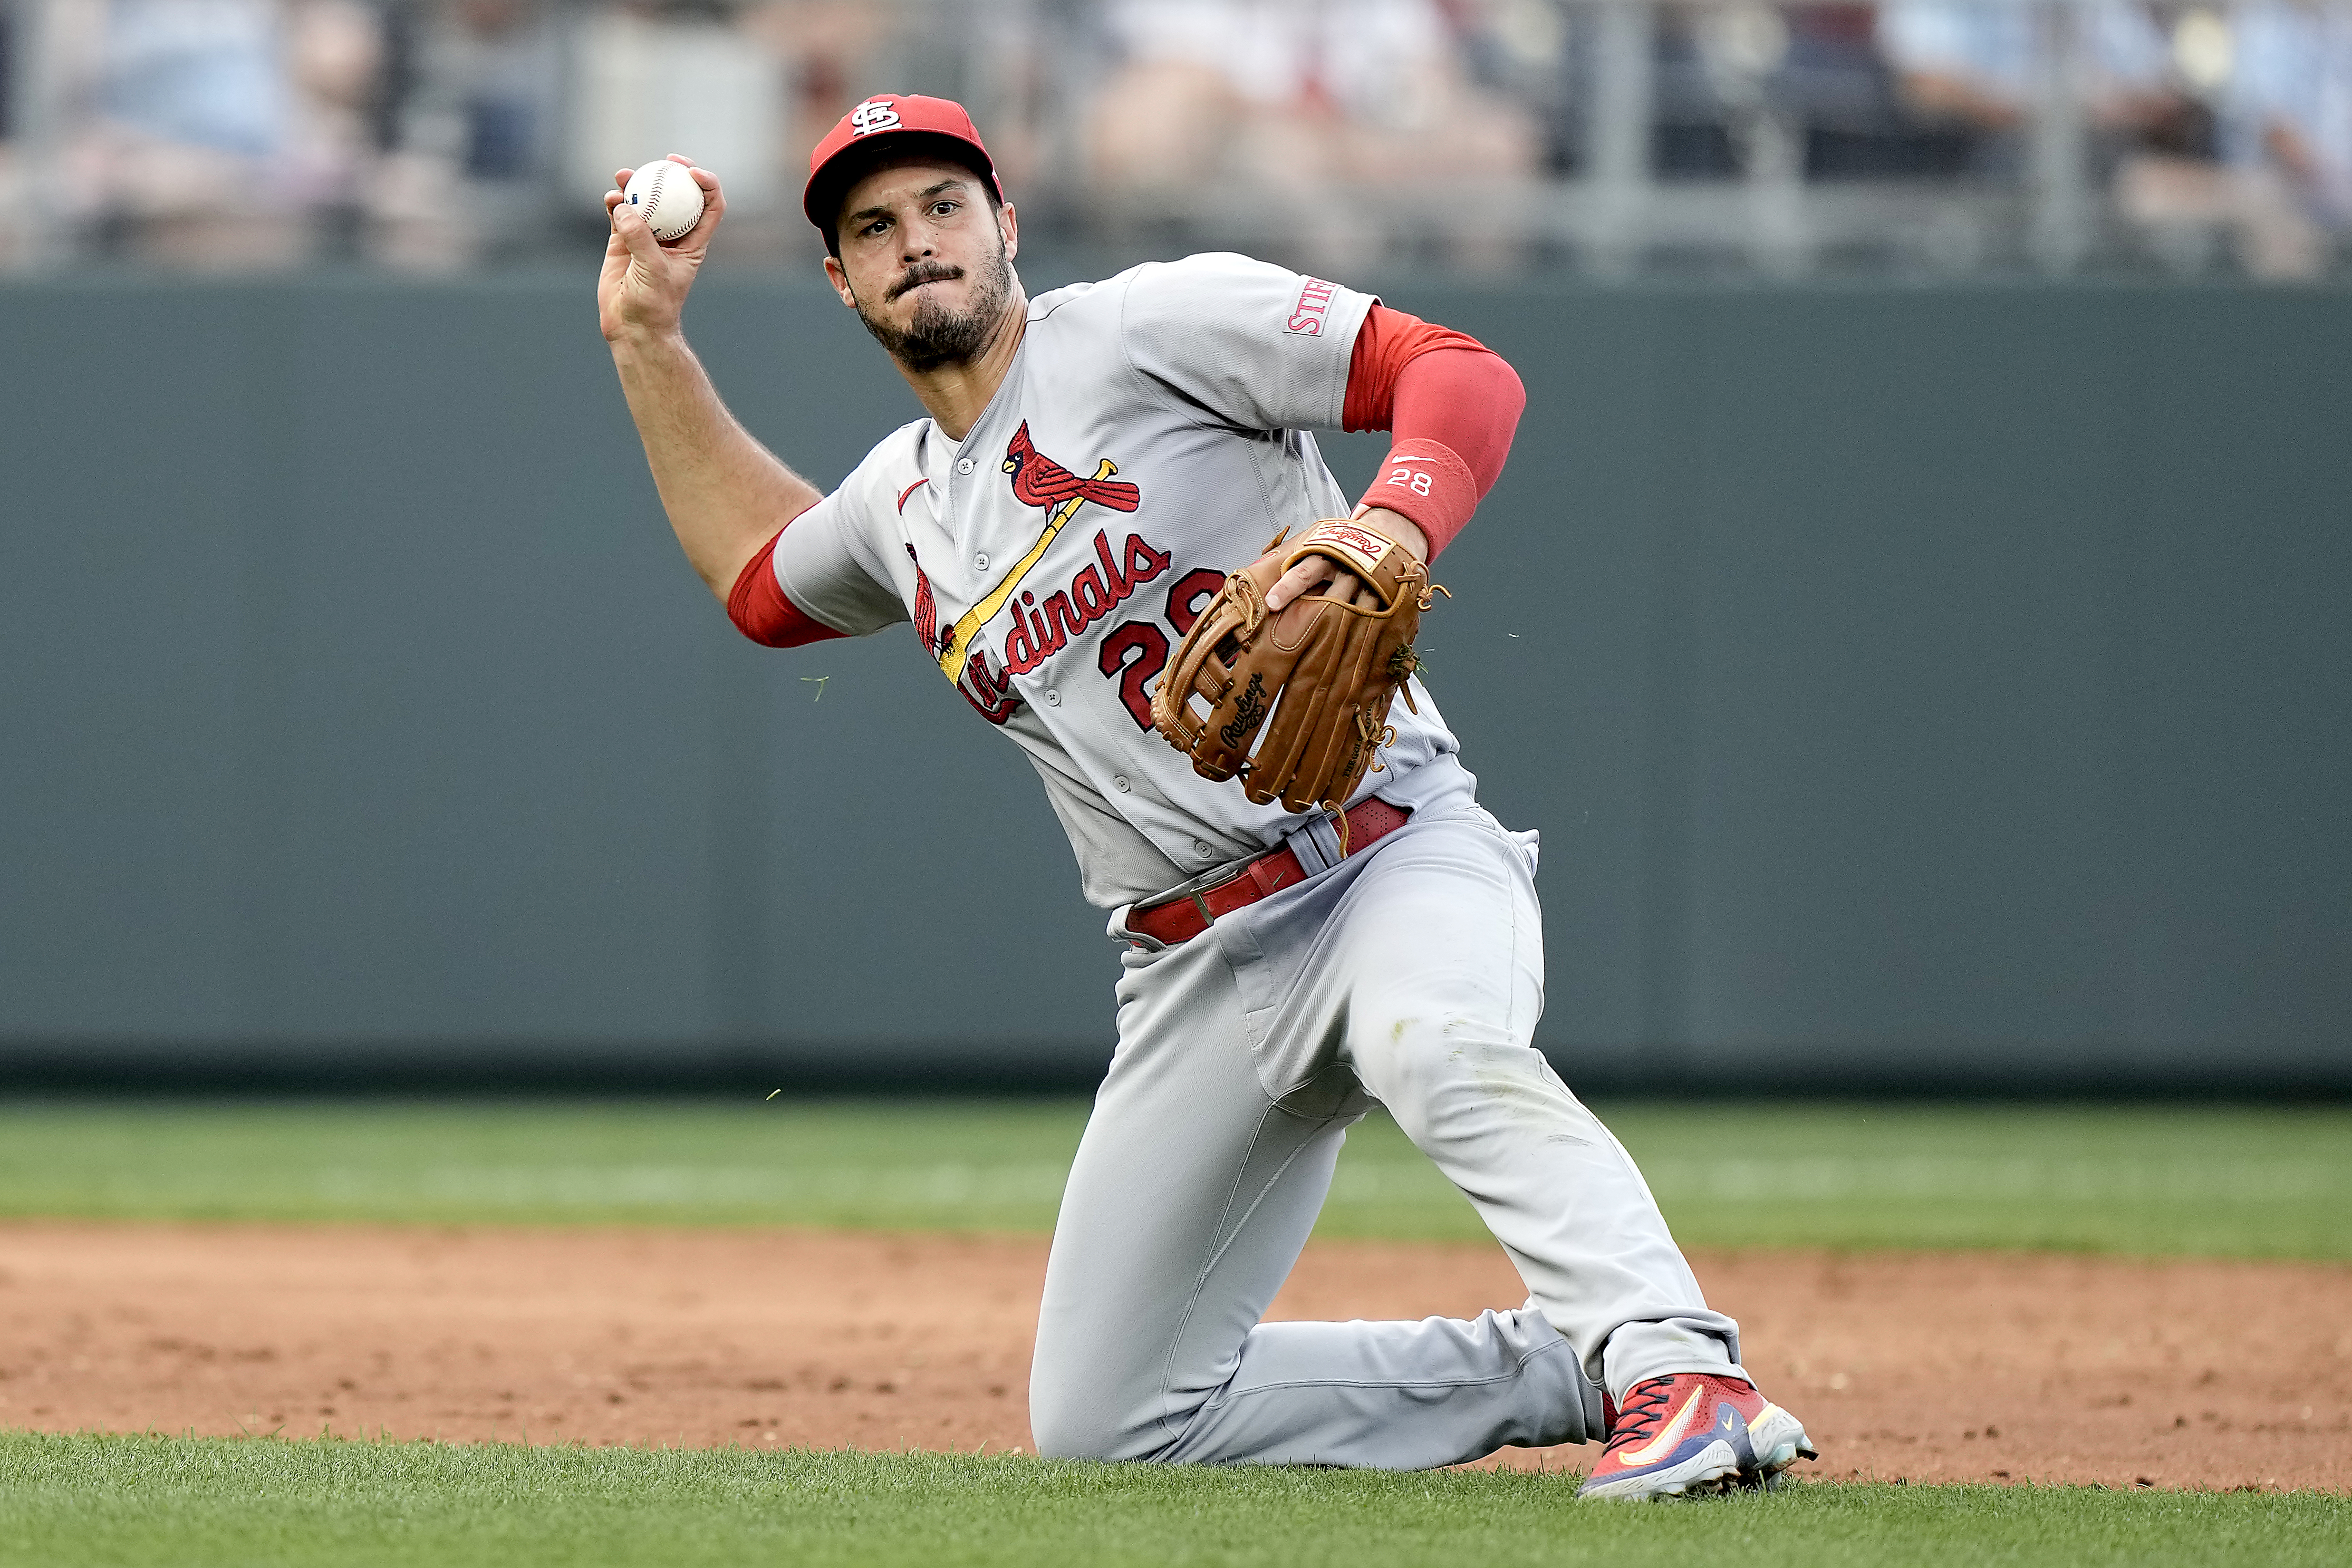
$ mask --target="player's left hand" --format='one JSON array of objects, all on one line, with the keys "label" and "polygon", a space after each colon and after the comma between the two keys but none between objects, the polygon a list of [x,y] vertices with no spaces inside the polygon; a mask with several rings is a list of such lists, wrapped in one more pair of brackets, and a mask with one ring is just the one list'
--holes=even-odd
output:
[{"label": "player's left hand", "polygon": [[[1265,596],[1268,612],[1277,612],[1305,594],[1322,590],[1333,598],[1375,607],[1381,601],[1328,557],[1314,556],[1301,560],[1274,584]],[[1418,525],[1397,512],[1382,507],[1358,507],[1354,519],[1401,543],[1416,560],[1426,562],[1428,556],[1427,538]],[[1285,547],[1278,546],[1261,560],[1280,553]]]}]

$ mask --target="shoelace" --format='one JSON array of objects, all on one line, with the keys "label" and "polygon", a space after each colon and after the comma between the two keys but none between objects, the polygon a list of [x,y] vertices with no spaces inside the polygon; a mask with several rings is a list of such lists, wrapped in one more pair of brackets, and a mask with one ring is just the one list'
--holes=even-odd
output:
[{"label": "shoelace", "polygon": [[1613,1448],[1623,1442],[1647,1440],[1671,1405],[1672,1384],[1662,1379],[1629,1392],[1628,1403],[1618,1409],[1609,1433],[1609,1446]]}]

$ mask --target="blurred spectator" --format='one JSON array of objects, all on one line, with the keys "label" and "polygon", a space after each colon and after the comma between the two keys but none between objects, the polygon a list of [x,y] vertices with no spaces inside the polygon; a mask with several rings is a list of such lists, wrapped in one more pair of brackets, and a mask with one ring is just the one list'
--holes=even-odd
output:
[{"label": "blurred spectator", "polygon": [[[1541,165],[1544,137],[1532,114],[1509,98],[1483,89],[1471,74],[1475,47],[1511,48],[1475,8],[1421,0],[1363,0],[1347,7],[1304,0],[1110,0],[1104,19],[1118,66],[1098,90],[1088,132],[1092,177],[1106,201],[1198,214],[1204,194],[1289,203],[1305,258],[1379,256],[1383,230],[1418,229],[1412,193],[1438,183],[1526,183]],[[1493,264],[1489,235],[1422,232],[1409,238],[1442,245],[1458,260]]]},{"label": "blurred spectator", "polygon": [[1759,151],[1767,134],[1790,139],[1783,166],[1811,180],[1955,175],[1969,163],[1973,139],[1936,114],[1917,112],[1880,45],[1878,8],[1866,4],[1818,4],[1773,6],[1745,0],[1667,7],[1660,12],[1656,43],[1657,107],[1654,148],[1655,167],[1662,175],[1727,176],[1756,173]]},{"label": "blurred spectator", "polygon": [[289,8],[288,68],[291,87],[289,143],[283,173],[289,197],[313,213],[318,227],[313,239],[318,253],[341,259],[356,256],[360,241],[359,222],[367,181],[382,144],[381,94],[388,62],[384,10],[359,0],[299,0]]},{"label": "blurred spectator", "polygon": [[266,0],[115,0],[109,14],[104,110],[115,123],[163,144],[191,149],[210,149],[258,160],[274,155],[282,141],[287,108],[278,7]]},{"label": "blurred spectator", "polygon": [[[909,83],[872,78],[873,64],[885,56],[898,18],[894,7],[866,0],[772,0],[745,8],[740,25],[781,65],[786,82],[780,131],[785,169],[804,162],[807,152],[859,98],[878,90],[909,89]],[[984,126],[993,157],[1010,180],[1018,160],[1007,151],[1020,128]],[[1001,17],[998,26],[1015,18]]]},{"label": "blurred spectator", "polygon": [[105,219],[101,244],[134,256],[194,267],[283,265],[301,258],[307,239],[285,178],[291,108],[282,7],[269,0],[114,0],[104,8],[93,98],[96,113],[73,149]]},{"label": "blurred spectator", "polygon": [[1786,14],[1790,43],[1779,74],[1782,90],[1792,103],[1804,127],[1804,170],[1811,179],[1956,176],[1965,170],[1972,150],[1970,139],[1946,122],[1916,112],[1879,41],[1877,7],[1856,3],[1792,6]]},{"label": "blurred spectator", "polygon": [[1583,168],[1589,135],[1583,110],[1591,93],[1592,15],[1589,8],[1562,4],[1558,0],[1493,0],[1487,5],[1459,9],[1465,21],[1464,45],[1474,79],[1482,90],[1503,94],[1521,103],[1537,124],[1541,172],[1555,176],[1573,174]]},{"label": "blurred spectator", "polygon": [[[536,0],[457,0],[444,8],[426,38],[421,75],[425,87],[410,106],[417,120],[406,139],[420,144],[435,141],[454,155],[467,180],[500,184],[529,180],[551,167],[554,110],[561,89],[559,44],[546,6]],[[441,125],[426,126],[434,116],[445,117]]]},{"label": "blurred spectator", "polygon": [[329,214],[351,209],[358,172],[371,150],[359,105],[373,93],[377,11],[354,0],[25,0],[10,13],[18,47],[39,49],[39,144],[62,159],[71,176],[26,192],[48,203],[37,214],[16,209],[55,259],[79,250],[172,266],[222,268],[290,265],[320,251],[319,233]]},{"label": "blurred spectator", "polygon": [[2347,202],[2347,142],[2352,136],[2352,21],[2345,12],[2276,0],[2258,0],[2228,16],[2197,5],[2173,16],[2170,47],[2173,77],[2196,109],[2168,128],[2160,120],[2117,169],[2114,181],[2117,208],[2175,270],[2201,271],[2225,265],[2233,247],[2237,266],[2256,277],[2284,279],[2316,277],[2328,263],[2326,227],[2339,226],[2352,212]]},{"label": "blurred spectator", "polygon": [[[1746,7],[1727,26],[1733,14],[1697,5],[1664,4],[1654,14],[1652,162],[1654,172],[1664,178],[1728,178],[1742,171],[1733,124],[1740,88],[1779,64],[1787,38],[1777,10]],[[1741,55],[1754,55],[1763,62],[1759,70]]]},{"label": "blurred spectator", "polygon": [[413,83],[392,120],[393,145],[370,190],[373,254],[394,266],[430,267],[461,266],[485,256],[517,250],[538,240],[555,210],[551,179],[555,166],[555,110],[561,96],[562,58],[555,15],[543,0],[433,0],[402,42],[413,55]]},{"label": "blurred spectator", "polygon": [[616,171],[679,151],[720,172],[730,205],[730,256],[760,254],[762,222],[779,208],[788,69],[778,43],[805,7],[729,5],[680,0],[556,5],[541,0],[440,0],[419,16],[402,72],[408,79],[373,195],[375,255],[394,266],[433,268],[547,248],[557,235],[579,240],[603,225],[599,198]]},{"label": "blurred spectator", "polygon": [[1979,141],[1973,162],[1979,170],[2008,169],[2018,158],[2016,133],[2032,116],[2049,72],[2074,95],[2087,125],[2141,135],[2179,123],[2185,107],[2169,77],[2166,36],[2146,6],[2125,0],[2099,0],[2057,7],[1981,0],[1891,0],[1880,9],[1878,35],[1912,104],[1923,113],[1974,132]]},{"label": "blurred spectator", "polygon": [[572,99],[560,172],[566,190],[584,204],[602,195],[615,170],[683,152],[724,179],[730,223],[741,227],[779,205],[789,68],[775,28],[748,35],[713,14],[712,6],[637,5],[598,9],[580,19],[572,38]]},{"label": "blurred spectator", "polygon": [[2230,151],[2240,166],[2277,170],[2314,215],[2333,229],[2352,225],[2352,12],[2341,7],[2325,8],[2310,0],[2255,0],[2231,14],[2235,43],[2228,95]]},{"label": "blurred spectator", "polygon": [[1892,0],[1879,8],[1877,35],[1911,104],[1920,111],[1988,136],[2014,130],[2024,120],[2032,88],[2035,12],[2026,5],[1980,5],[1956,0]]}]

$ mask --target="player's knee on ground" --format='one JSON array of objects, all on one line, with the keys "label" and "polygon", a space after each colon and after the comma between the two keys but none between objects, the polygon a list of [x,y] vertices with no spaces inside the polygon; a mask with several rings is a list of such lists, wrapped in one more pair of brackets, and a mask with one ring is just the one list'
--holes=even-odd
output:
[{"label": "player's knee on ground", "polygon": [[1121,1381],[1114,1376],[1090,1375],[1085,1368],[1067,1364],[1047,1365],[1043,1347],[1031,1380],[1030,1421],[1037,1453],[1043,1458],[1111,1460],[1150,1459],[1171,1440],[1153,1416],[1123,1410],[1112,1391]]}]

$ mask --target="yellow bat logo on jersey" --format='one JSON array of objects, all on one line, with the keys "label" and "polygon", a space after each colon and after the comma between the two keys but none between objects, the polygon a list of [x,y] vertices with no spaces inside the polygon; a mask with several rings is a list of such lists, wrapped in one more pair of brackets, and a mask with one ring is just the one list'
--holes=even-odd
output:
[{"label": "yellow bat logo on jersey", "polygon": [[974,635],[1011,601],[1022,582],[1082,505],[1089,501],[1120,511],[1134,512],[1139,505],[1140,488],[1130,483],[1111,481],[1118,467],[1110,458],[1100,459],[1091,478],[1081,478],[1036,450],[1024,420],[1011,438],[1002,466],[1018,500],[1046,508],[1046,524],[1034,546],[1011,568],[999,586],[958,620],[936,654],[942,672],[951,682],[961,682]]}]

